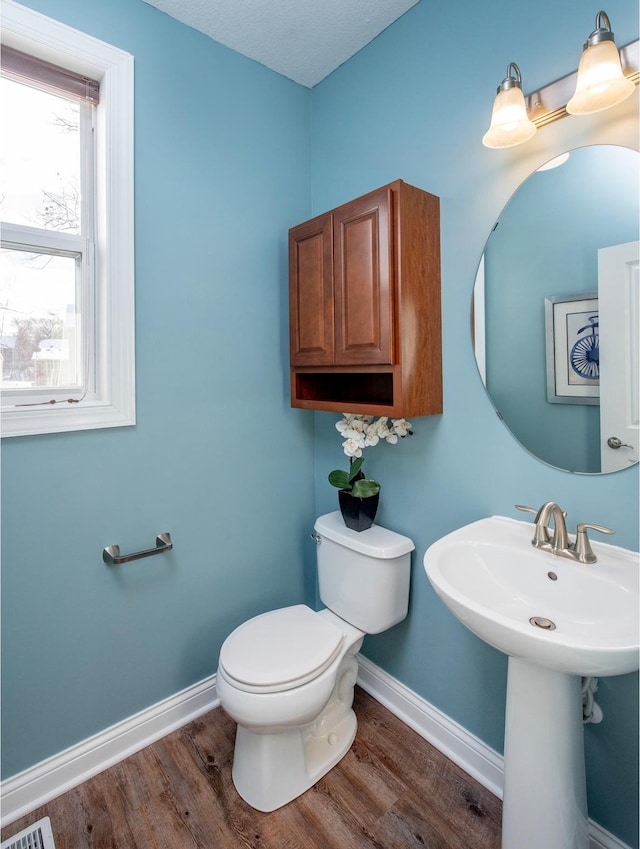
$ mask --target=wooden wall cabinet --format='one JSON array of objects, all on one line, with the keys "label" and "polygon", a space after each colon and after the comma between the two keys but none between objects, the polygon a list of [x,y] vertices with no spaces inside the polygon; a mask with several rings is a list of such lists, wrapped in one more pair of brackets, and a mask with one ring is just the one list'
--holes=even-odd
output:
[{"label": "wooden wall cabinet", "polygon": [[291,406],[309,409],[399,417],[421,416],[442,413],[439,198],[401,181],[396,181],[289,230],[290,340]]}]

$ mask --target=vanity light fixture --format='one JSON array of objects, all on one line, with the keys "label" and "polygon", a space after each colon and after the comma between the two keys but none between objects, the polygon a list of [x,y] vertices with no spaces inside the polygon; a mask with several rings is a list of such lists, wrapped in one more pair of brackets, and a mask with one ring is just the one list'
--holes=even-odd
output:
[{"label": "vanity light fixture", "polygon": [[579,64],[576,88],[574,95],[567,104],[566,110],[569,114],[580,115],[598,112],[620,103],[634,92],[634,84],[624,76],[618,51],[608,16],[603,10],[596,15],[596,28],[585,42]]},{"label": "vanity light fixture", "polygon": [[500,84],[493,108],[491,126],[483,138],[483,145],[493,148],[506,148],[525,142],[533,136],[536,130],[569,114],[584,115],[603,110],[620,103],[632,94],[639,81],[640,43],[637,39],[617,50],[608,15],[601,10],[596,17],[596,28],[585,44],[578,70],[526,95],[522,95],[520,70],[515,63],[509,63],[506,79]]},{"label": "vanity light fixture", "polygon": [[491,148],[499,148],[510,147],[525,142],[535,134],[537,128],[528,117],[524,96],[522,90],[521,74],[518,65],[512,62],[507,66],[507,75],[498,87],[493,107],[490,128],[485,134],[482,141],[485,146]]}]

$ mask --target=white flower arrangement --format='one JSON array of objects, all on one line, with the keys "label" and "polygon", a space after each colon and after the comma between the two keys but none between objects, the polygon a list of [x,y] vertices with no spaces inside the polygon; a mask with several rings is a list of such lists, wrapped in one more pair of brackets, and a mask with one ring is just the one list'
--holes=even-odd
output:
[{"label": "white flower arrangement", "polygon": [[388,417],[380,417],[376,422],[375,417],[352,414],[344,414],[344,418],[336,424],[336,428],[345,439],[342,445],[345,454],[349,457],[361,457],[364,448],[374,446],[382,439],[392,444],[396,444],[399,438],[403,438],[408,435],[412,435],[411,424],[405,418],[392,419],[390,426]]},{"label": "white flower arrangement", "polygon": [[380,490],[380,484],[373,480],[367,480],[361,470],[364,449],[375,446],[381,439],[393,445],[401,438],[412,435],[412,424],[403,418],[393,419],[382,417],[376,420],[375,417],[356,414],[344,414],[344,418],[336,424],[336,428],[344,438],[342,445],[344,452],[350,459],[350,471],[335,470],[329,474],[329,482],[341,490],[346,490],[356,497],[367,497],[377,494]]}]

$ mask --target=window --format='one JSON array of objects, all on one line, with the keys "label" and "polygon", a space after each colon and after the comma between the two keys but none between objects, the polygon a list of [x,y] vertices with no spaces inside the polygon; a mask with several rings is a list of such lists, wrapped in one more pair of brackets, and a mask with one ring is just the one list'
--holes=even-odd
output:
[{"label": "window", "polygon": [[1,245],[0,256],[0,353],[2,357],[2,436],[11,436],[135,424],[134,376],[133,251],[133,60],[130,55],[10,1],[3,2],[1,99],[3,115],[3,155],[0,193]]}]

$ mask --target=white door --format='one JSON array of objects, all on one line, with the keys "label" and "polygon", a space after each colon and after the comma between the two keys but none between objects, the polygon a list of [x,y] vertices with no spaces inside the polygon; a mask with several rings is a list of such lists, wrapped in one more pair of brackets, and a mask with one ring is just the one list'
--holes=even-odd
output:
[{"label": "white door", "polygon": [[640,373],[639,321],[640,295],[639,242],[632,242],[598,250],[598,277],[600,356],[600,415],[602,472],[614,471],[639,461],[640,423],[639,387]]}]

